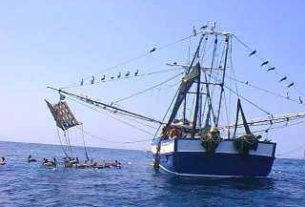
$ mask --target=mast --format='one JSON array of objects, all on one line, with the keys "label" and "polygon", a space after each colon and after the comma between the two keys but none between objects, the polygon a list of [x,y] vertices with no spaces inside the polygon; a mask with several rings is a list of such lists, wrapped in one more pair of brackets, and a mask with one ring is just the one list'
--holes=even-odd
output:
[{"label": "mast", "polygon": [[225,54],[224,67],[223,72],[221,85],[221,89],[219,103],[217,115],[216,126],[217,127],[219,123],[220,113],[222,103],[222,99],[224,91],[224,86],[226,71],[227,65],[227,61],[229,49],[229,34],[225,34],[226,38],[225,37],[226,47]]},{"label": "mast", "polygon": [[193,139],[196,132],[196,129],[198,113],[200,97],[200,88],[201,84],[200,82],[201,70],[200,65],[198,62],[199,66],[197,82],[198,80],[197,84],[196,97],[196,100],[194,113],[193,124],[193,128],[191,136]]},{"label": "mast", "polygon": [[241,114],[244,128],[245,128],[246,134],[251,134],[251,132],[247,121],[245,117],[245,115],[242,108],[240,99],[238,99],[237,104],[237,108],[236,117],[234,130],[233,134],[233,138],[237,137],[236,136],[236,134],[238,123],[239,117],[239,113]]},{"label": "mast", "polygon": [[[195,53],[192,59],[191,64],[190,64],[188,69],[186,70],[185,75],[187,75],[190,71],[193,65],[196,58],[197,57],[198,57],[200,49],[202,42],[203,39],[205,35],[203,34],[200,39]],[[184,99],[183,114],[183,121],[185,125],[186,117],[186,106],[187,98],[186,100],[187,91],[185,91],[184,95]]]},{"label": "mast", "polygon": [[[192,86],[195,80],[197,79],[198,73],[201,69],[200,64],[198,63],[194,66],[193,67],[196,58],[197,58],[199,53],[201,44],[204,37],[204,34],[203,34],[200,39],[197,48],[190,65],[189,66],[186,72],[186,74],[181,83],[179,89],[179,93],[176,99],[172,112],[170,116],[167,124],[165,128],[165,130],[167,129],[174,119],[183,101],[186,102],[186,96],[188,92]],[[184,109],[183,119],[185,122],[185,111]]]},{"label": "mast", "polygon": [[[206,119],[210,119],[210,112],[212,112],[213,120],[214,124],[216,123],[214,111],[212,104],[210,89],[209,84],[205,84],[206,88],[206,103],[204,103],[208,105],[208,117],[206,117]],[[209,76],[211,76],[212,72],[213,67],[214,69],[214,64],[217,47],[218,41],[218,34],[215,34],[215,37],[213,51],[212,55],[211,66],[210,65],[211,70]],[[205,71],[204,76],[205,82],[208,82],[208,80],[206,72]],[[206,124],[207,122],[209,120],[206,120]]]}]

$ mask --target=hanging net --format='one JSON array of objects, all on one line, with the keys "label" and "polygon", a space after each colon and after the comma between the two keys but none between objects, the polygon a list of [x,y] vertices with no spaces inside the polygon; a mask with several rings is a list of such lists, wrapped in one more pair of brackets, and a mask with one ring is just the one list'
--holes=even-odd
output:
[{"label": "hanging net", "polygon": [[65,131],[70,128],[81,124],[82,123],[78,122],[72,113],[69,107],[65,101],[61,101],[57,104],[55,104],[53,105],[46,100],[45,100],[52,114],[54,119],[56,122],[57,127],[61,128],[64,132]]}]

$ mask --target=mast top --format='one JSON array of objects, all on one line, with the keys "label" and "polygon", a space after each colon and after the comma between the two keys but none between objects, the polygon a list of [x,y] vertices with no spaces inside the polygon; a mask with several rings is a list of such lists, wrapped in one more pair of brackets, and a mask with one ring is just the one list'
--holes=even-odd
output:
[{"label": "mast top", "polygon": [[[206,25],[201,26],[200,29],[201,32],[197,32],[200,33],[203,35],[216,35],[229,36],[233,35],[232,33],[225,31],[216,31],[216,22],[209,21]],[[195,37],[197,34],[195,27],[193,27],[193,33]]]}]

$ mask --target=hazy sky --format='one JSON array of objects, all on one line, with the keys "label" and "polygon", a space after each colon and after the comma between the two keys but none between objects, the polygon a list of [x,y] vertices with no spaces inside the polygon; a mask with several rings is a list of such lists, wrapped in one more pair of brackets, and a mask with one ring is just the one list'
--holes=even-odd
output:
[{"label": "hazy sky", "polygon": [[[216,21],[221,28],[237,34],[244,40],[258,50],[263,57],[267,57],[283,74],[287,74],[291,80],[295,81],[297,88],[305,92],[304,54],[305,42],[305,29],[304,20],[305,2],[301,0],[281,1],[277,0],[261,1],[226,0],[218,1],[213,0],[163,1],[152,0],[96,1],[58,1],[54,0],[44,1],[21,1],[3,0],[0,4],[0,81],[1,103],[0,112],[1,116],[0,140],[59,144],[55,128],[51,115],[42,99],[47,98],[54,102],[58,100],[58,95],[47,89],[45,85],[64,86],[101,71],[105,68],[136,56],[154,47],[168,43],[190,34],[194,25],[199,26],[204,24],[208,21]],[[103,138],[111,140],[128,141],[151,138],[119,123],[106,116],[97,114],[79,106],[72,104],[77,116],[80,121],[84,122],[85,128]],[[304,147],[300,147],[305,141],[305,126],[301,125],[272,134],[272,138],[278,142],[278,153],[284,153],[296,148],[295,153],[288,153],[285,157],[303,157]],[[124,88],[131,92],[135,83],[118,84],[96,88],[93,94],[105,99]],[[147,149],[148,142],[131,145],[122,145],[87,137],[88,145],[106,147]],[[296,105],[279,107],[280,100],[273,98],[263,103],[268,110],[289,112],[300,111],[305,111],[305,108]],[[161,107],[158,98],[160,94],[155,92],[153,99],[143,99],[137,103],[133,102],[128,104],[153,115],[156,111],[150,113],[148,104],[153,104],[157,107]],[[263,76],[255,76],[264,83],[268,80],[276,82],[274,78],[267,79],[263,73],[259,73]],[[120,69],[116,69],[112,74],[116,75]],[[154,71],[166,68],[151,68]],[[173,51],[177,58],[180,53]],[[82,143],[75,139],[74,144]],[[160,67],[156,64],[150,67]],[[249,75],[255,74],[252,70]],[[169,93],[170,99],[173,93]]]}]

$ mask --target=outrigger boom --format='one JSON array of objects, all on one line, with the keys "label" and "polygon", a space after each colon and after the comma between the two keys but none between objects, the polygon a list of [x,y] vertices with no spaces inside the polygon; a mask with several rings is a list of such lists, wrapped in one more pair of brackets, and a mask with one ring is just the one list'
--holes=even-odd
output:
[{"label": "outrigger boom", "polygon": [[120,112],[126,115],[131,116],[135,118],[141,119],[146,121],[155,123],[160,124],[164,124],[164,123],[160,121],[143,115],[125,110],[115,106],[101,102],[101,101],[94,100],[90,98],[79,95],[56,88],[48,86],[46,87],[48,88],[57,91],[61,94],[64,94],[71,97],[75,98],[88,104],[90,104],[103,109],[106,110],[109,108],[113,110],[113,112]]}]

